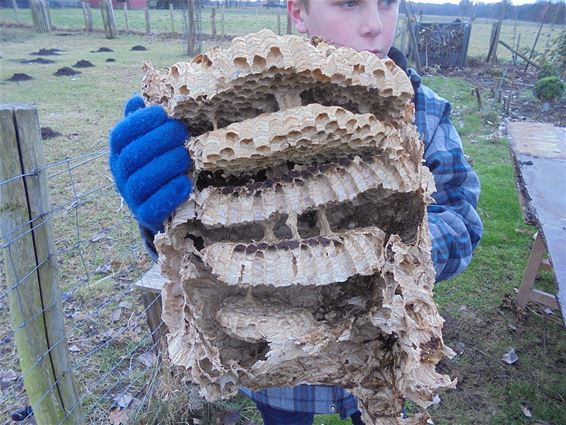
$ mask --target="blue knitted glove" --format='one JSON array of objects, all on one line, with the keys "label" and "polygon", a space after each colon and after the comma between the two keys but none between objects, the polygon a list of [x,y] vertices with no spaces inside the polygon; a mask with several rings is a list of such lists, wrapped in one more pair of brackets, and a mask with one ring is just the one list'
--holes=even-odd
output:
[{"label": "blue knitted glove", "polygon": [[119,192],[140,224],[150,230],[155,234],[163,230],[163,223],[183,201],[187,199],[192,190],[192,183],[186,174],[192,162],[184,144],[188,137],[188,132],[184,124],[168,117],[164,109],[160,106],[145,107],[143,99],[139,96],[134,96],[126,104],[124,113],[126,117],[110,132],[110,168]]}]

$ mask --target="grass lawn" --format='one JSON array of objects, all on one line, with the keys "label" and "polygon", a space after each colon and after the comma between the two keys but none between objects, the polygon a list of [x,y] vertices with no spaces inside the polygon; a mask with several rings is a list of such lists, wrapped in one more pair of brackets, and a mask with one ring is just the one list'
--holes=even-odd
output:
[{"label": "grass lawn", "polygon": [[[64,205],[54,222],[60,267],[60,280],[63,291],[73,291],[71,299],[64,303],[70,340],[80,350],[73,354],[75,377],[84,396],[83,404],[90,423],[104,423],[113,397],[125,391],[134,394],[144,388],[150,378],[139,366],[138,356],[149,347],[139,296],[131,291],[131,283],[147,264],[135,227],[113,189],[107,166],[106,148],[108,131],[120,117],[123,101],[141,86],[141,61],[150,59],[159,69],[185,58],[183,40],[123,35],[115,40],[105,40],[101,34],[60,36],[55,34],[39,35],[29,31],[4,28],[1,35],[0,97],[2,102],[23,102],[37,105],[42,126],[48,126],[63,134],[45,142],[47,161],[52,164],[64,159],[101,152],[100,158],[79,167],[71,174],[63,168],[55,166],[50,170],[50,192],[52,205]],[[560,316],[547,314],[539,307],[531,304],[525,314],[517,314],[509,301],[520,283],[535,229],[523,224],[506,140],[480,137],[495,130],[486,117],[493,117],[493,105],[486,99],[486,111],[479,112],[469,84],[461,79],[439,77],[427,77],[424,82],[453,103],[453,120],[463,138],[466,153],[471,156],[483,187],[478,209],[485,226],[485,234],[467,271],[455,279],[436,285],[435,298],[446,321],[444,333],[447,345],[463,347],[463,354],[442,362],[439,369],[459,379],[458,389],[440,393],[442,402],[429,410],[436,424],[502,424],[566,423],[566,382],[564,378],[566,359],[566,342]],[[57,61],[53,64],[21,64],[19,60],[37,58],[28,54],[41,48],[59,48],[61,55],[45,57]],[[63,66],[71,66],[80,60],[89,60],[95,67],[80,69],[81,74],[74,77],[57,77],[52,74]],[[2,367],[18,370],[14,353],[0,351]],[[249,402],[239,400],[237,405],[248,419],[258,418]],[[500,359],[512,347],[520,360],[510,367]],[[123,300],[132,303],[115,322],[109,318]],[[34,79],[18,83],[5,81],[15,73],[26,73]],[[538,287],[552,291],[552,278],[544,273],[537,283]],[[332,416],[318,416],[316,425],[345,423]],[[8,328],[8,310],[3,305],[0,309],[0,326]],[[110,340],[97,340],[106,331],[121,329],[122,333]],[[65,205],[76,198],[77,194],[85,194],[84,202],[66,209]],[[131,47],[140,44],[148,48],[145,52],[130,51]],[[525,417],[522,405],[529,406],[533,418]],[[109,53],[91,53],[101,47],[114,49]],[[111,386],[100,379],[105,373],[110,375]],[[0,407],[12,408],[16,400]],[[80,250],[75,248],[75,241],[82,241]]]}]

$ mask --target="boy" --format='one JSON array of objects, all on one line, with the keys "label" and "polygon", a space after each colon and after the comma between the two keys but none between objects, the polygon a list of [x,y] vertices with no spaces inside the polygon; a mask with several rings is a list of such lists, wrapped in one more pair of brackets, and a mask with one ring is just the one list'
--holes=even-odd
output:
[{"label": "boy", "polygon": [[[447,279],[463,271],[470,262],[472,252],[482,235],[482,223],[475,209],[479,193],[479,180],[464,158],[460,139],[449,118],[450,104],[420,83],[420,76],[413,70],[406,70],[406,60],[400,51],[391,48],[395,34],[399,6],[397,0],[287,0],[289,14],[298,32],[312,37],[317,36],[334,44],[372,52],[381,58],[388,56],[407,72],[415,89],[416,125],[425,143],[424,160],[434,176],[437,191],[433,196],[436,202],[428,207],[428,218],[433,247],[432,252],[437,281]],[[110,138],[111,153],[110,164],[118,189],[139,221],[146,246],[154,253],[151,242],[155,233],[162,230],[164,221],[190,194],[192,186],[185,174],[191,161],[183,145],[188,135],[184,125],[168,118],[160,106],[143,108],[143,100],[137,96],[129,101],[125,109],[126,117],[112,132]],[[270,388],[255,392],[245,388],[241,391],[256,402],[266,425],[311,425],[315,413],[338,413],[342,418],[350,416],[355,425],[362,423],[355,398],[342,388],[322,385],[302,385],[294,388]]]}]

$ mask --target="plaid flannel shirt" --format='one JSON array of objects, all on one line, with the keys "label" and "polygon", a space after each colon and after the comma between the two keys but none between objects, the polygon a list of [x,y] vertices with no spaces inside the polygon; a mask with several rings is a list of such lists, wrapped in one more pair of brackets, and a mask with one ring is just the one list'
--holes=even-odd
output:
[{"label": "plaid flannel shirt", "polygon": [[[425,164],[433,174],[437,190],[432,196],[436,202],[428,206],[428,214],[429,228],[432,241],[432,258],[435,268],[437,281],[448,279],[462,272],[470,263],[473,250],[482,236],[483,226],[476,210],[480,189],[479,179],[465,159],[460,138],[450,119],[451,106],[449,102],[437,95],[434,91],[420,83],[420,76],[410,68],[407,72],[415,89],[415,124],[425,144],[424,158]],[[342,419],[358,411],[356,399],[344,389],[336,386],[314,385],[300,385],[295,387],[276,387],[255,391],[242,387],[241,392],[255,401],[281,410],[325,414],[338,413]]]}]

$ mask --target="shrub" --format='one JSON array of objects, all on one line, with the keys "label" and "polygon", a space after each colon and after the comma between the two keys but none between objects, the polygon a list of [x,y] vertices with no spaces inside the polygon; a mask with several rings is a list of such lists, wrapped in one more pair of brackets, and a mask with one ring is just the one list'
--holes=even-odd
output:
[{"label": "shrub", "polygon": [[545,63],[542,67],[539,72],[538,77],[539,80],[545,78],[555,76],[555,77],[559,77],[558,69],[557,68],[554,64],[550,63]]},{"label": "shrub", "polygon": [[558,77],[554,76],[543,78],[537,81],[533,90],[534,94],[539,100],[544,101],[548,101],[559,100],[564,93],[565,88],[563,83]]}]

